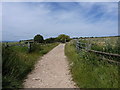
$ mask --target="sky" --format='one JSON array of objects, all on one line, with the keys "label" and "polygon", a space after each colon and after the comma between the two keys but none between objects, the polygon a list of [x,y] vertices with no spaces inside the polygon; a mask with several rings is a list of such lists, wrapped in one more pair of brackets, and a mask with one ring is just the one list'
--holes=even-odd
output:
[{"label": "sky", "polygon": [[32,39],[36,34],[40,34],[44,36],[44,38],[55,37],[56,37],[60,34],[65,34],[70,36],[71,37],[92,37],[109,36],[113,36],[118,35],[118,3],[116,2],[5,2],[3,3],[2,4],[2,40],[5,41],[16,41],[21,40]]}]

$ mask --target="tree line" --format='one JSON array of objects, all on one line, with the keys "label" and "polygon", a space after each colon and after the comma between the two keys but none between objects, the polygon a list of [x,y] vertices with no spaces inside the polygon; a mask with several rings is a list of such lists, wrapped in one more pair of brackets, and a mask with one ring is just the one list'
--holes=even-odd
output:
[{"label": "tree line", "polygon": [[57,37],[53,38],[53,37],[45,39],[44,38],[42,35],[38,34],[36,36],[35,34],[34,41],[34,42],[39,43],[49,43],[60,42],[64,43],[70,41],[71,40],[70,36],[63,34],[61,34]]}]

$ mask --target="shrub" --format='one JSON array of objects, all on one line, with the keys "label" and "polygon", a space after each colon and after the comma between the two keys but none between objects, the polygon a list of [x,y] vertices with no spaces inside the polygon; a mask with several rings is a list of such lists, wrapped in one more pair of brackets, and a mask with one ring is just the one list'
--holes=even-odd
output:
[{"label": "shrub", "polygon": [[71,40],[69,36],[64,34],[62,34],[57,37],[57,41],[64,43],[70,41]]},{"label": "shrub", "polygon": [[38,36],[37,34],[34,38],[34,42],[41,43],[43,43],[44,39],[43,40],[43,36],[38,34]]},{"label": "shrub", "polygon": [[52,43],[57,42],[56,38],[48,38],[43,42],[48,43]]}]

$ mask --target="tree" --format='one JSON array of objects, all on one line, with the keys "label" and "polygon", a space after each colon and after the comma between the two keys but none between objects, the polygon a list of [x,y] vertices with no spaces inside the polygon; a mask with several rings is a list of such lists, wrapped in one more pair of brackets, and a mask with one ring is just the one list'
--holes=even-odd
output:
[{"label": "tree", "polygon": [[64,34],[62,34],[58,36],[57,39],[58,41],[63,43],[67,42],[71,40],[69,36]]},{"label": "tree", "polygon": [[41,43],[43,43],[44,40],[42,35],[39,34],[34,37],[34,42]]}]

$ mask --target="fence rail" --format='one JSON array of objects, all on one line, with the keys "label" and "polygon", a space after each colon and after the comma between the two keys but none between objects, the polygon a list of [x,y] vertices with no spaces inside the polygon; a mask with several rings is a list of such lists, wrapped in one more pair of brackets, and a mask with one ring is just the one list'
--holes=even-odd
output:
[{"label": "fence rail", "polygon": [[[77,41],[76,44],[76,48],[79,52],[81,49],[85,49],[86,51],[95,53],[107,56],[115,57],[120,58],[120,55],[118,54],[109,53],[100,51],[92,50],[91,49],[91,44],[89,43],[84,43]],[[106,61],[119,64],[120,66],[120,62],[118,61],[111,60],[107,59],[105,59]],[[85,45],[85,47],[83,46],[81,45]]]},{"label": "fence rail", "polygon": [[29,53],[33,50],[31,49],[34,49],[34,44],[37,45],[39,45],[43,47],[44,46],[48,45],[49,44],[50,46],[50,43],[33,43],[27,42],[29,43],[14,43],[16,44],[12,43],[14,44],[8,43],[3,43],[2,45],[6,48],[17,46],[24,47],[26,47]]},{"label": "fence rail", "polygon": [[[31,44],[32,43],[26,43],[28,44],[22,43],[14,44],[4,43],[2,44],[6,47],[17,46],[29,47],[27,48],[29,48]],[[45,46],[49,44],[47,43],[34,43],[41,46]]]},{"label": "fence rail", "polygon": [[5,43],[3,44],[5,47],[18,46],[28,47],[28,44],[13,44]]},{"label": "fence rail", "polygon": [[120,55],[118,54],[107,53],[105,52],[93,50],[89,50],[87,51],[92,52],[105,55],[115,57],[119,57],[120,59]]}]

